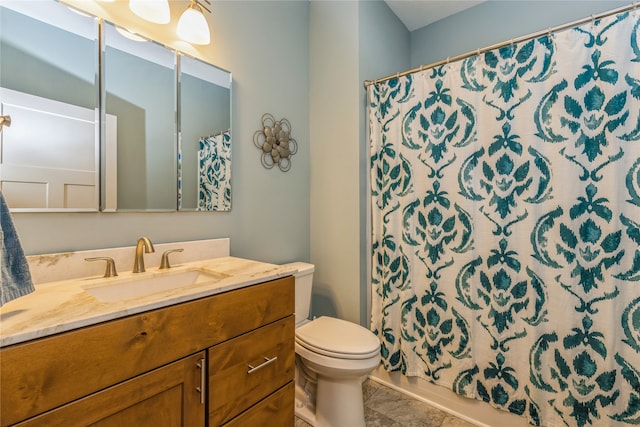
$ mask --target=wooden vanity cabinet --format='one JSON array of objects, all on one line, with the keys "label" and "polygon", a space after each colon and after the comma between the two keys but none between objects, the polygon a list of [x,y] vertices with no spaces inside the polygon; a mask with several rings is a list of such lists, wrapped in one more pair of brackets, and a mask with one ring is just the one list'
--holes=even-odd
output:
[{"label": "wooden vanity cabinet", "polygon": [[85,426],[106,427],[143,426],[203,426],[205,417],[199,393],[201,375],[205,365],[205,353],[201,352],[193,355],[88,396],[19,423],[15,426],[24,427],[46,426],[51,427]]},{"label": "wooden vanity cabinet", "polygon": [[[294,277],[286,277],[196,300],[146,312],[7,347],[0,349],[0,426],[121,426],[152,427],[175,426],[262,425],[285,426],[294,424]],[[259,368],[249,374],[250,366]]]}]

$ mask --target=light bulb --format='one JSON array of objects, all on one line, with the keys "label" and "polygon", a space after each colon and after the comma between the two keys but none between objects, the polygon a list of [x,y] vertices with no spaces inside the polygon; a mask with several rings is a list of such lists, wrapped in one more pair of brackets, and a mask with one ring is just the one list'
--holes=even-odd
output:
[{"label": "light bulb", "polygon": [[140,17],[146,20],[154,23],[163,24],[169,23],[170,19],[170,12],[168,0],[129,0],[129,6],[130,10]]},{"label": "light bulb", "polygon": [[205,45],[210,44],[210,36],[209,27],[206,19],[200,10],[196,7],[189,6],[180,17],[177,28],[177,33],[180,38],[192,44]]}]

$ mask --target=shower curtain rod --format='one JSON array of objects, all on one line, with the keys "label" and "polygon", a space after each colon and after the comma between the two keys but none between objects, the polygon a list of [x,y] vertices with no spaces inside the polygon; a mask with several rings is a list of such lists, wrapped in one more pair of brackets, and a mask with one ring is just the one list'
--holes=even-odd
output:
[{"label": "shower curtain rod", "polygon": [[211,135],[202,137],[200,138],[211,138],[216,137],[223,134],[227,132],[230,132],[230,129],[227,129]]},{"label": "shower curtain rod", "polygon": [[581,19],[570,23],[539,31],[498,43],[482,48],[432,63],[401,72],[378,79],[374,80],[364,80],[364,87],[367,88],[368,86],[417,72],[432,68],[452,62],[460,60],[492,50],[501,48],[511,44],[518,43],[556,32],[571,28],[616,14],[630,10],[634,10],[640,6],[639,2],[635,1],[629,5],[598,14],[592,14],[590,17]]}]

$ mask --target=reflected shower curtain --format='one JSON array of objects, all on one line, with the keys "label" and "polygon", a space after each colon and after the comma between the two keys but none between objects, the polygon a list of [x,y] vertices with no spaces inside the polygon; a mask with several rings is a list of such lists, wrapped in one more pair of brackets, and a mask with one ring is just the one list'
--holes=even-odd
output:
[{"label": "reflected shower curtain", "polygon": [[578,27],[496,49],[469,58],[368,86],[372,199],[372,328],[382,342],[382,363],[387,370],[419,377],[527,418],[532,425],[611,426],[640,425],[640,19],[637,10],[603,18]]},{"label": "reflected shower curtain", "polygon": [[231,207],[231,188],[230,184],[231,176],[231,142],[230,131],[226,131],[216,135],[200,139],[199,143],[198,160],[198,210],[203,211],[228,211]]}]

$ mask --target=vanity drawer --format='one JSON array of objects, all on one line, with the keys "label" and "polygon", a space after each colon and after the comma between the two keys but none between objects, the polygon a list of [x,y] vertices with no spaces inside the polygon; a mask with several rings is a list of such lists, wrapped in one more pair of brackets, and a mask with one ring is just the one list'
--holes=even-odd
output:
[{"label": "vanity drawer", "polygon": [[261,328],[209,349],[208,354],[209,380],[209,426],[218,426],[231,419],[294,379],[295,353],[294,348],[295,320],[294,315]]},{"label": "vanity drawer", "polygon": [[147,312],[0,349],[0,426],[6,426],[31,417],[154,369],[260,327],[292,315],[294,308],[294,279],[291,276]]},{"label": "vanity drawer", "polygon": [[293,426],[295,421],[295,414],[294,404],[295,400],[294,383],[290,382],[272,395],[257,404],[222,426],[225,427],[267,426]]}]

